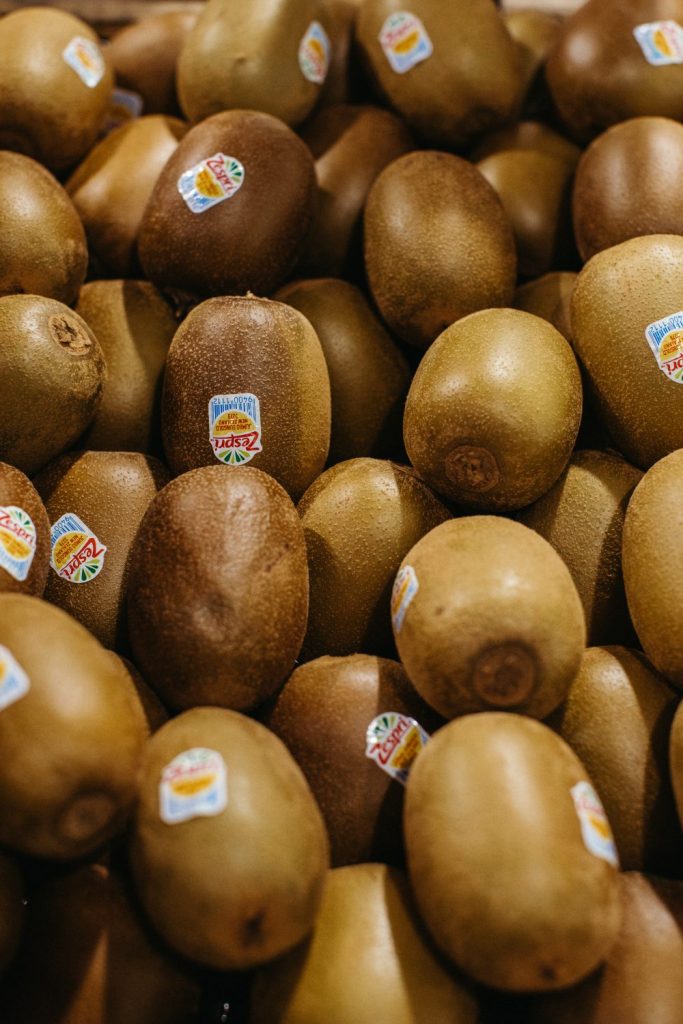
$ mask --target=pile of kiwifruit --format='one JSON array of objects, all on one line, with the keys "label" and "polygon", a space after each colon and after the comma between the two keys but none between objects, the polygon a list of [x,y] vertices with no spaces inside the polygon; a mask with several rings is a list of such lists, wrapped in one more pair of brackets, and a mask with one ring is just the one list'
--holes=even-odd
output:
[{"label": "pile of kiwifruit", "polygon": [[537,10],[507,12],[488,0],[214,0],[153,13],[110,34],[57,7],[21,6],[0,19],[0,1024],[683,1024],[683,559],[683,199],[683,0],[588,0],[566,19]]}]

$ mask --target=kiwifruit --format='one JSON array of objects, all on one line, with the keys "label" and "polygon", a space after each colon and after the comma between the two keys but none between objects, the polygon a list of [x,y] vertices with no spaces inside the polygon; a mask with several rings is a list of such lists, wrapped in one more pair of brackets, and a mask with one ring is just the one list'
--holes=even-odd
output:
[{"label": "kiwifruit", "polygon": [[495,516],[468,516],[438,525],[415,544],[402,560],[392,596],[392,620],[399,656],[414,687],[443,717],[450,718],[472,712],[505,709],[542,719],[563,701],[579,668],[585,643],[585,625],[582,604],[566,565],[550,545],[535,532],[515,521]]},{"label": "kiwifruit", "polygon": [[[448,149],[465,147],[476,135],[513,119],[521,101],[525,85],[522,62],[518,49],[491,0],[460,0],[456,9],[441,0],[412,0],[409,10],[401,9],[395,0],[366,0],[359,9],[357,23],[357,40],[382,94],[424,139]],[[472,59],[475,53],[484,58]]]},{"label": "kiwifruit", "polygon": [[229,110],[207,118],[188,132],[162,170],[148,203],[139,234],[138,251],[145,274],[153,283],[201,295],[223,295],[248,291],[267,295],[283,283],[299,255],[314,212],[316,192],[315,168],[309,148],[283,122],[267,114],[248,110]]},{"label": "kiwifruit", "polygon": [[131,547],[141,521],[151,501],[170,478],[167,469],[157,460],[139,453],[103,451],[66,454],[41,471],[34,480],[51,520],[51,568],[45,590],[45,599],[62,608],[85,626],[106,647],[120,646],[126,638],[125,600],[128,578],[138,570],[130,558]]},{"label": "kiwifruit", "polygon": [[553,129],[538,121],[520,121],[487,134],[477,142],[470,152],[469,157],[473,162],[478,162],[495,153],[508,150],[524,150],[531,149],[564,159],[574,167],[582,154],[580,148]]},{"label": "kiwifruit", "polygon": [[554,327],[537,316],[513,309],[487,309],[464,317],[441,333],[421,361],[410,388],[404,412],[404,439],[409,458],[424,480],[442,494],[459,503],[487,510],[507,510],[523,507],[546,492],[565,468],[575,443],[582,413],[582,390],[580,373],[570,345]]},{"label": "kiwifruit", "polygon": [[401,156],[381,172],[371,188],[365,207],[364,229],[365,262],[369,285],[379,310],[393,331],[410,343],[425,349],[452,322],[476,310],[509,304],[513,295],[516,272],[515,244],[509,220],[496,193],[479,171],[465,160],[447,153],[420,151]]},{"label": "kiwifruit", "polygon": [[549,491],[518,516],[519,520],[545,538],[561,556],[570,571],[583,605],[590,644],[632,643],[635,639],[626,603],[621,565],[622,532],[627,505],[642,473],[615,453],[585,450],[575,452],[564,472]]},{"label": "kiwifruit", "polygon": [[435,954],[418,917],[406,877],[402,872],[378,863],[366,863],[334,869],[328,874],[323,898],[310,941],[271,964],[259,969],[255,976],[249,1024],[306,1024],[323,1021],[327,1024],[376,1024],[380,1001],[382,1020],[398,1024],[473,1024],[478,1020],[477,1001],[462,981]]},{"label": "kiwifruit", "polygon": [[679,704],[671,729],[669,747],[671,778],[680,822],[683,826],[683,705]]},{"label": "kiwifruit", "polygon": [[402,825],[403,787],[383,771],[366,754],[368,728],[375,718],[385,713],[394,713],[414,719],[429,735],[443,724],[443,720],[418,696],[398,662],[363,654],[355,654],[345,657],[322,657],[297,667],[265,713],[263,721],[285,744],[303,771],[324,817],[330,840],[332,865],[337,866],[371,860],[400,864],[403,858]]},{"label": "kiwifruit", "polygon": [[507,30],[517,43],[523,69],[523,76],[527,91],[545,63],[562,30],[562,19],[550,11],[521,8],[502,12]]},{"label": "kiwifruit", "polygon": [[407,783],[404,822],[410,881],[423,919],[441,950],[477,981],[492,987],[514,991],[542,991],[563,988],[588,975],[607,955],[617,935],[621,917],[614,846],[608,822],[585,769],[567,745],[546,726],[525,716],[492,712],[466,716],[449,723],[434,735],[414,761]]},{"label": "kiwifruit", "polygon": [[65,612],[35,597],[0,593],[0,656],[2,663],[1,683],[0,748],[4,767],[0,774],[0,797],[4,811],[0,820],[0,842],[23,853],[60,860],[77,858],[95,849],[122,828],[135,800],[147,727],[138,697],[128,675],[88,631]]},{"label": "kiwifruit", "polygon": [[644,652],[657,669],[679,689],[683,689],[683,642],[679,639],[678,610],[683,597],[683,557],[676,546],[663,542],[662,533],[664,525],[675,528],[680,519],[683,496],[683,450],[679,449],[656,463],[644,476],[634,491],[627,509],[623,530],[622,563],[625,588],[631,618]]},{"label": "kiwifruit", "polygon": [[245,969],[277,957],[304,939],[314,924],[329,863],[329,846],[322,817],[303,775],[283,743],[264,726],[236,712],[213,707],[195,708],[171,720],[149,739],[131,853],[137,893],[154,926],[171,946],[186,957],[221,970]]},{"label": "kiwifruit", "polygon": [[42,295],[70,305],[75,300],[86,273],[88,254],[83,226],[72,203],[62,187],[43,166],[28,157],[3,150],[0,155],[0,295],[23,293]]},{"label": "kiwifruit", "polygon": [[168,712],[155,692],[144,679],[137,667],[127,658],[113,651],[109,651],[111,658],[115,659],[127,672],[137,692],[150,734],[158,730],[170,717]]},{"label": "kiwifruit", "polygon": [[577,276],[577,272],[565,271],[554,271],[521,285],[515,292],[514,307],[545,319],[550,323],[571,343],[570,300]]},{"label": "kiwifruit", "polygon": [[308,598],[308,578],[303,530],[291,500],[273,478],[251,466],[230,470],[215,465],[186,473],[169,483],[152,502],[143,520],[131,551],[128,599],[130,638],[135,662],[166,703],[177,709],[208,703],[244,710],[253,708],[274,692],[290,673],[301,647],[306,625]]},{"label": "kiwifruit", "polygon": [[4,973],[7,966],[11,961],[19,944],[24,918],[23,887],[21,874],[18,866],[14,859],[3,851],[0,855],[0,974]]},{"label": "kiwifruit", "polygon": [[12,11],[0,21],[0,148],[15,150],[34,158],[54,170],[67,168],[81,158],[94,143],[108,108],[113,82],[113,71],[102,54],[96,32],[82,20],[64,11],[46,5]]},{"label": "kiwifruit", "polygon": [[358,4],[358,0],[323,0],[328,17],[330,48],[327,72],[314,108],[318,111],[326,106],[348,103],[363,83],[358,64],[353,55],[354,51],[353,45]]},{"label": "kiwifruit", "polygon": [[669,737],[673,719],[679,700],[678,696],[641,653],[623,647],[591,647],[585,652],[579,672],[572,683],[565,704],[547,721],[573,749],[588,772],[603,803],[613,831],[621,865],[624,870],[645,870],[668,876],[680,877],[683,836],[678,819],[669,773]]},{"label": "kiwifruit", "polygon": [[178,119],[159,116],[145,116],[125,123],[94,146],[65,184],[84,225],[92,258],[102,272],[128,277],[137,271],[137,237],[148,200],[163,168],[187,130],[187,126]]},{"label": "kiwifruit", "polygon": [[181,50],[177,66],[177,88],[182,109],[191,121],[198,122],[220,111],[233,108],[261,111],[272,115],[291,125],[297,125],[309,114],[317,100],[330,63],[330,37],[332,22],[326,6],[321,0],[271,0],[266,4],[245,4],[238,0],[208,0]]},{"label": "kiwifruit", "polygon": [[577,245],[582,259],[586,262],[596,253],[636,236],[656,234],[683,235],[683,183],[683,124],[661,117],[637,117],[613,126],[593,141],[581,158],[577,169],[573,192],[573,222]]},{"label": "kiwifruit", "polygon": [[76,310],[98,338],[107,362],[108,376],[99,407],[89,427],[80,440],[80,445],[86,449],[154,453],[161,449],[160,412],[161,379],[169,347],[177,327],[177,321],[171,309],[157,289],[147,281],[113,280],[91,281],[81,289]]},{"label": "kiwifruit", "polygon": [[387,450],[400,430],[400,417],[410,378],[408,363],[371,309],[362,292],[352,284],[339,279],[317,279],[294,282],[279,290],[273,298],[299,310],[312,325],[320,341],[329,373],[332,411],[329,462],[333,463],[352,458],[376,454],[398,454]]},{"label": "kiwifruit", "polygon": [[47,513],[38,493],[32,483],[21,471],[5,463],[0,463],[0,592],[18,592],[38,597],[42,596],[47,579],[51,549],[50,538],[50,523]]},{"label": "kiwifruit", "polygon": [[683,375],[683,346],[679,338],[683,318],[678,314],[683,308],[683,237],[671,235],[651,235],[631,239],[595,255],[578,275],[571,302],[572,337],[574,348],[591,381],[602,418],[617,447],[627,460],[644,469],[674,450],[683,446],[683,388],[678,391]]},{"label": "kiwifruit", "polygon": [[98,341],[83,319],[59,301],[32,295],[11,295],[0,298],[0,378],[3,382],[3,399],[0,411],[0,459],[31,475],[57,455],[71,447],[93,418],[99,404],[106,379],[106,364]]},{"label": "kiwifruit", "polygon": [[273,476],[296,501],[323,469],[329,449],[331,416],[329,373],[319,339],[305,316],[284,303],[248,296],[209,299],[193,309],[175,335],[168,354],[162,395],[162,433],[167,462],[175,474],[201,466],[216,465],[216,460],[228,468],[249,463]]},{"label": "kiwifruit", "polygon": [[302,657],[310,659],[326,654],[342,656],[359,652],[393,655],[389,602],[395,574],[404,555],[425,533],[451,517],[449,512],[418,477],[406,468],[388,461],[360,458],[337,464],[320,476],[304,495],[298,506],[306,540],[310,578],[310,609]]}]

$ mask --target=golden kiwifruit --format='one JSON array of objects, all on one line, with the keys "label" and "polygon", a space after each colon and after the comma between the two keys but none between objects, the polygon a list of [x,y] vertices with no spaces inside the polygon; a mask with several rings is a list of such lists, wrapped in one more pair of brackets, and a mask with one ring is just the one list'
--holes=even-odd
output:
[{"label": "golden kiwifruit", "polygon": [[0,295],[23,293],[41,295],[70,305],[75,299],[86,274],[88,254],[83,226],[71,201],[62,187],[42,165],[23,155],[5,151],[0,154]]},{"label": "golden kiwifruit", "polygon": [[137,668],[128,658],[124,657],[113,651],[109,651],[110,656],[127,672],[137,692],[150,734],[156,731],[170,718],[169,714],[156,693],[146,682]]},{"label": "golden kiwifruit", "polygon": [[330,105],[348,103],[359,87],[362,88],[363,83],[357,63],[353,56],[355,25],[358,7],[358,0],[322,0],[328,17],[330,48],[328,69],[314,109],[318,111]]},{"label": "golden kiwifruit", "polygon": [[310,941],[275,962],[259,969],[255,976],[249,1024],[309,1024],[323,1021],[327,1024],[375,1024],[381,1004],[381,1020],[398,1024],[472,1024],[479,1019],[475,997],[453,971],[449,971],[433,950],[417,914],[406,877],[401,871],[376,862],[334,869],[328,875],[321,905]]},{"label": "golden kiwifruit", "polygon": [[177,709],[210,703],[242,710],[254,708],[276,690],[292,670],[305,634],[308,600],[308,577],[303,529],[290,498],[271,476],[249,466],[232,470],[212,465],[185,474],[169,483],[150,504],[131,551],[128,591],[128,622],[134,661],[167,704]]},{"label": "golden kiwifruit", "polygon": [[400,157],[383,170],[371,188],[365,207],[364,228],[365,263],[370,289],[383,317],[400,338],[425,349],[452,322],[476,310],[509,304],[513,296],[516,272],[515,244],[512,229],[499,198],[481,173],[467,161],[447,153],[420,151]]},{"label": "golden kiwifruit", "polygon": [[160,414],[161,379],[169,347],[178,325],[174,314],[158,290],[147,281],[104,280],[90,282],[81,289],[76,310],[98,338],[107,362],[108,376],[100,404],[93,420],[79,444],[85,449],[154,453],[161,449]]},{"label": "golden kiwifruit", "polygon": [[404,414],[404,440],[409,458],[424,480],[442,494],[459,503],[486,510],[508,510],[523,507],[546,492],[558,478],[570,458],[580,424],[582,409],[581,376],[571,347],[554,327],[537,316],[513,309],[487,309],[462,318],[444,331],[424,356],[410,386]]},{"label": "golden kiwifruit", "polygon": [[580,148],[557,132],[541,122],[526,120],[497,130],[486,135],[478,141],[469,154],[469,158],[476,163],[495,153],[508,150],[534,150],[564,159],[574,167],[582,154]]},{"label": "golden kiwifruit", "polygon": [[329,449],[331,416],[329,373],[319,339],[305,316],[284,303],[249,296],[212,298],[195,307],[177,330],[167,357],[162,400],[162,433],[167,462],[175,474],[194,468],[222,463],[227,469],[254,461],[253,466],[271,474],[296,501],[323,470]]},{"label": "golden kiwifruit", "polygon": [[196,23],[198,14],[191,10],[171,10],[157,14],[150,8],[151,13],[117,31],[105,48],[106,55],[114,70],[118,87],[135,92],[142,98],[144,114],[163,114],[172,115],[178,112],[175,78],[176,66],[181,49],[189,33]]},{"label": "golden kiwifruit", "polygon": [[683,597],[683,556],[675,544],[668,543],[666,539],[683,519],[683,450],[679,449],[656,463],[644,476],[634,491],[627,509],[623,531],[622,564],[627,601],[633,624],[644,651],[656,668],[679,689],[683,689],[683,641],[680,637],[679,610]]},{"label": "golden kiwifruit", "polygon": [[505,709],[542,719],[563,701],[579,668],[585,643],[585,623],[581,601],[566,565],[552,547],[535,532],[512,520],[494,516],[468,516],[441,524],[423,537],[404,557],[392,592],[392,620],[399,656],[414,687],[438,712],[448,718],[478,711]]},{"label": "golden kiwifruit", "polygon": [[678,819],[669,773],[669,737],[674,716],[679,700],[678,696],[641,653],[622,647],[590,647],[584,655],[580,669],[570,688],[566,701],[547,722],[573,749],[589,773],[603,803],[612,827],[621,865],[624,870],[645,870],[668,876],[680,876],[683,851],[683,835]]},{"label": "golden kiwifruit", "polygon": [[466,716],[449,723],[436,733],[414,761],[408,780],[403,814],[410,881],[422,916],[439,948],[478,982],[509,991],[542,991],[563,988],[582,979],[606,957],[616,937],[621,918],[616,855],[609,824],[584,767],[566,744],[543,724],[523,716],[493,712]]},{"label": "golden kiwifruit", "polygon": [[59,301],[32,295],[11,295],[0,298],[0,378],[3,382],[3,398],[0,410],[0,459],[31,475],[57,455],[71,447],[93,418],[100,402],[106,378],[106,364],[98,341],[81,317]]},{"label": "golden kiwifruit", "polygon": [[548,320],[571,344],[570,300],[578,273],[567,271],[555,271],[523,284],[516,290],[514,298],[514,307]]},{"label": "golden kiwifruit", "polygon": [[65,612],[34,597],[0,593],[0,656],[2,663],[1,681],[0,750],[4,767],[0,774],[0,799],[4,810],[0,822],[0,842],[23,853],[55,859],[77,858],[93,850],[121,829],[134,804],[145,740],[148,732],[140,703],[129,676],[89,632]]},{"label": "golden kiwifruit", "polygon": [[576,241],[580,255],[585,262],[598,252],[637,236],[656,234],[683,235],[683,125],[670,119],[659,117],[637,117],[613,126],[593,141],[583,155],[578,165],[573,191],[573,219]]},{"label": "golden kiwifruit", "polygon": [[138,571],[130,556],[131,547],[144,514],[155,495],[170,479],[168,471],[158,460],[140,453],[104,451],[88,451],[64,455],[41,471],[35,481],[51,522],[51,568],[45,590],[45,599],[58,606],[82,623],[106,647],[120,646],[126,638],[125,600],[129,577]]},{"label": "golden kiwifruit", "polygon": [[339,463],[321,475],[307,491],[298,506],[306,540],[310,578],[310,607],[303,657],[310,659],[326,654],[343,656],[360,651],[375,654],[393,654],[389,602],[395,574],[404,555],[424,534],[450,517],[450,513],[419,478],[407,468],[382,460],[360,458]]},{"label": "golden kiwifruit", "polygon": [[45,5],[10,12],[0,21],[0,148],[16,150],[34,158],[52,169],[65,169],[82,157],[95,141],[108,108],[113,84],[113,72],[100,49],[96,32],[80,18]]},{"label": "golden kiwifruit", "polygon": [[202,295],[223,295],[251,291],[257,294],[269,294],[285,280],[299,255],[315,209],[316,183],[313,159],[308,147],[283,122],[267,114],[248,110],[230,110],[212,116],[190,130],[167,162],[154,187],[139,232],[138,252],[146,276],[156,284]]},{"label": "golden kiwifruit", "polygon": [[3,852],[0,855],[0,975],[4,973],[7,966],[12,960],[19,943],[24,920],[23,884],[19,867],[9,855]]},{"label": "golden kiwifruit", "polygon": [[583,604],[589,644],[630,643],[635,639],[626,603],[621,565],[622,534],[627,505],[642,473],[615,453],[586,450],[574,453],[564,472],[550,490],[518,516],[519,520],[545,538],[561,556],[569,569]]},{"label": "golden kiwifruit", "polygon": [[679,391],[683,369],[683,237],[671,235],[652,235],[634,238],[595,255],[578,275],[571,302],[572,341],[576,352],[589,377],[602,419],[620,452],[626,459],[643,469],[683,445],[683,388]]},{"label": "golden kiwifruit", "polygon": [[323,657],[297,667],[265,713],[263,721],[285,744],[303,771],[324,817],[330,839],[332,865],[337,866],[371,860],[400,864],[403,858],[402,826],[403,788],[366,755],[368,729],[375,718],[385,713],[394,713],[414,719],[431,735],[444,722],[416,693],[398,662],[363,654],[355,654],[345,657]]},{"label": "golden kiwifruit", "polygon": [[0,592],[18,592],[38,597],[42,596],[46,584],[51,550],[50,537],[50,521],[40,496],[31,482],[21,471],[5,463],[0,463]]},{"label": "golden kiwifruit", "polygon": [[400,418],[410,378],[408,363],[370,307],[363,293],[355,286],[343,280],[330,278],[294,282],[279,290],[273,298],[299,310],[311,323],[320,341],[329,373],[332,411],[329,462],[333,463],[352,458],[376,454],[399,454],[389,449],[400,432]]},{"label": "golden kiwifruit", "polygon": [[323,820],[303,774],[281,741],[262,725],[234,711],[205,706],[188,711],[167,723],[149,740],[132,845],[132,864],[138,895],[154,926],[168,943],[184,956],[220,970],[245,969],[277,957],[301,941],[311,931],[320,902],[329,860],[329,846]]},{"label": "golden kiwifruit", "polygon": [[680,822],[683,824],[683,706],[679,704],[671,729],[669,747],[671,778]]},{"label": "golden kiwifruit", "polygon": [[137,271],[137,237],[148,200],[163,168],[188,128],[181,120],[160,116],[145,116],[122,125],[93,147],[67,181],[66,188],[83,222],[88,240],[91,257],[102,270],[115,275],[130,276]]},{"label": "golden kiwifruit", "polygon": [[551,11],[521,8],[502,12],[504,21],[509,33],[517,43],[523,69],[523,76],[527,91],[543,67],[562,30],[562,19]]}]

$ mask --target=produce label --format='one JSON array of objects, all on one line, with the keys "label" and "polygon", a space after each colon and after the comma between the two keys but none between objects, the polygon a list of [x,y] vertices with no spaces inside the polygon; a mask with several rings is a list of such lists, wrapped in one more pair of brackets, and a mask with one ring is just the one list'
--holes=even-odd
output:
[{"label": "produce label", "polygon": [[667,378],[677,383],[683,383],[683,310],[649,325],[646,329],[645,334],[660,369]]},{"label": "produce label", "polygon": [[62,56],[66,63],[73,69],[88,88],[93,88],[97,86],[104,76],[106,68],[105,61],[97,44],[88,38],[76,36],[68,44],[63,51]]},{"label": "produce label", "polygon": [[260,405],[257,397],[250,393],[214,395],[209,402],[209,439],[215,455],[218,460],[228,465],[242,465],[247,463],[262,450],[261,435]]},{"label": "produce label", "polygon": [[677,64],[683,63],[683,28],[675,21],[669,20],[641,24],[634,28],[633,33],[647,61],[654,66]]},{"label": "produce label", "polygon": [[396,712],[386,712],[373,720],[368,727],[366,735],[366,756],[377,763],[380,768],[391,777],[405,785],[412,765],[416,757],[428,742],[429,736],[416,720]]},{"label": "produce label", "polygon": [[409,12],[396,12],[387,18],[379,35],[379,41],[393,71],[399,74],[404,74],[417,64],[429,58],[433,52],[433,45],[420,19]]},{"label": "produce label", "polygon": [[141,117],[144,105],[143,97],[139,93],[121,88],[117,88],[113,91],[107,117],[102,132],[103,136],[123,124]]},{"label": "produce label", "polygon": [[305,78],[313,83],[321,85],[325,80],[329,68],[331,47],[329,39],[322,25],[314,20],[309,26],[301,40],[298,52],[299,66]]},{"label": "produce label", "polygon": [[396,633],[400,632],[407,610],[418,591],[419,585],[415,571],[412,566],[406,564],[398,573],[393,586],[391,598],[391,616],[393,627]]},{"label": "produce label", "polygon": [[27,577],[34,557],[36,546],[36,529],[31,517],[22,508],[15,506],[0,506],[0,567],[9,573],[16,580],[22,583]]},{"label": "produce label", "polygon": [[608,820],[599,797],[591,784],[585,781],[578,783],[570,790],[580,823],[583,840],[586,847],[591,853],[611,864],[618,869],[619,863],[616,847]]},{"label": "produce label", "polygon": [[0,645],[0,711],[24,696],[30,690],[30,682],[26,673],[16,660],[8,648]]},{"label": "produce label", "polygon": [[177,184],[178,191],[192,212],[199,214],[232,197],[241,187],[244,181],[245,169],[239,160],[221,153],[217,153],[186,171],[179,178]]},{"label": "produce label", "polygon": [[160,818],[167,824],[177,824],[198,817],[209,817],[219,815],[227,805],[227,770],[224,760],[218,752],[205,748],[193,748],[178,755],[163,770],[159,787]]},{"label": "produce label", "polygon": [[90,582],[98,576],[104,565],[104,557],[108,549],[82,521],[75,513],[65,513],[51,528],[51,565],[57,575],[69,582],[80,584]]}]

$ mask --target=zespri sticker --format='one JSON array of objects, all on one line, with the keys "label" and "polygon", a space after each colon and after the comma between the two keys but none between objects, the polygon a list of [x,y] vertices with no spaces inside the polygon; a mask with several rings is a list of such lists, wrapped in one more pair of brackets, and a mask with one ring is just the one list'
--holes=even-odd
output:
[{"label": "zespri sticker", "polygon": [[176,756],[163,770],[159,786],[159,808],[161,820],[170,825],[177,824],[199,817],[207,817],[219,815],[227,805],[227,769],[222,756],[216,751],[206,748],[192,748]]},{"label": "zespri sticker", "polygon": [[640,24],[634,28],[633,33],[639,45],[646,60],[653,66],[659,66],[683,63],[683,27],[674,20],[665,20]]},{"label": "zespri sticker", "polygon": [[645,331],[645,335],[661,371],[667,378],[679,384],[683,383],[683,310],[649,325]]},{"label": "zespri sticker", "polygon": [[199,214],[232,197],[241,187],[245,178],[245,169],[241,162],[235,158],[221,153],[216,153],[184,172],[177,181],[178,191],[192,212]]},{"label": "zespri sticker", "polygon": [[260,407],[259,400],[252,392],[212,396],[209,403],[209,439],[216,458],[227,465],[244,465],[262,451]]},{"label": "zespri sticker", "polygon": [[0,645],[0,711],[24,696],[30,689],[29,677],[8,648]]},{"label": "zespri sticker", "polygon": [[429,735],[416,720],[397,712],[386,712],[374,718],[368,727],[366,735],[366,756],[375,762],[389,776],[405,785],[413,762],[429,740]]},{"label": "zespri sticker", "polygon": [[0,567],[10,574],[17,582],[23,582],[27,577],[36,551],[36,528],[29,514],[17,505],[0,506]]},{"label": "zespri sticker", "polygon": [[88,583],[97,577],[102,570],[107,548],[75,513],[66,513],[55,522],[51,528],[51,566],[60,578],[76,584]]},{"label": "zespri sticker", "polygon": [[298,52],[299,65],[303,75],[307,80],[320,85],[324,83],[329,68],[331,47],[329,39],[322,25],[316,21],[312,21],[301,40]]},{"label": "zespri sticker", "polygon": [[421,20],[409,12],[397,12],[386,18],[379,35],[379,41],[393,71],[399,74],[404,74],[417,64],[429,58],[433,52],[433,45]]},{"label": "zespri sticker", "polygon": [[594,855],[606,861],[618,869],[619,865],[618,854],[609,823],[602,804],[598,795],[592,785],[585,780],[576,784],[571,790],[571,794],[580,823],[583,841],[587,849]]},{"label": "zespri sticker", "polygon": [[67,44],[62,53],[63,59],[76,73],[84,84],[89,88],[95,88],[103,78],[106,68],[105,61],[98,45],[93,41],[85,37],[76,36]]},{"label": "zespri sticker", "polygon": [[392,589],[391,602],[391,619],[394,630],[397,634],[401,630],[406,613],[419,588],[419,583],[414,568],[409,564],[399,570]]}]

